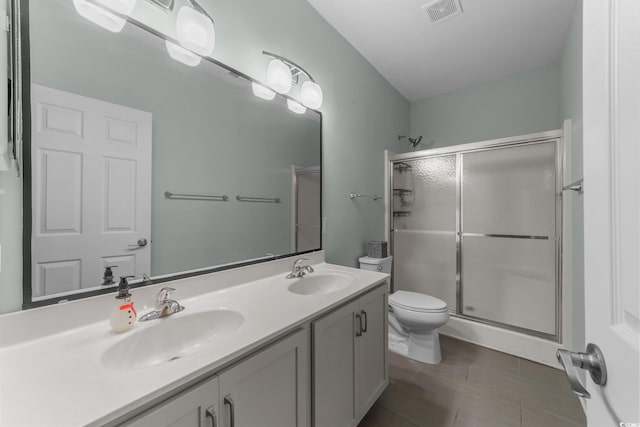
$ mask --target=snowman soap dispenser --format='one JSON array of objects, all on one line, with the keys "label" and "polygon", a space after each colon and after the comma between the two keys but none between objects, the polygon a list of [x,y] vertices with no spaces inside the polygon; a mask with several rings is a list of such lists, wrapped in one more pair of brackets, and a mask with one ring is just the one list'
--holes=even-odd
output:
[{"label": "snowman soap dispenser", "polygon": [[110,318],[111,327],[114,332],[119,333],[130,330],[133,326],[137,318],[137,314],[129,290],[129,285],[127,279],[135,276],[122,276],[121,275],[116,297],[116,304]]}]

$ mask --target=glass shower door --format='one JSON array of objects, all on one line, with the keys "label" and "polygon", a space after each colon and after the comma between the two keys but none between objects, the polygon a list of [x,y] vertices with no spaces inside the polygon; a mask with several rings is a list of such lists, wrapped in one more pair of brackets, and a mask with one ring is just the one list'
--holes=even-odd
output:
[{"label": "glass shower door", "polygon": [[394,267],[394,291],[402,290],[419,292],[434,296],[446,302],[450,310],[455,310],[456,306],[457,250],[456,227],[457,191],[457,155],[437,156],[393,163],[393,188],[392,219]]},{"label": "glass shower door", "polygon": [[558,268],[557,262],[559,227],[556,206],[559,192],[556,173],[557,153],[556,140],[548,142],[471,152],[461,154],[462,171],[461,182],[461,314],[528,330],[538,335],[557,336]]}]

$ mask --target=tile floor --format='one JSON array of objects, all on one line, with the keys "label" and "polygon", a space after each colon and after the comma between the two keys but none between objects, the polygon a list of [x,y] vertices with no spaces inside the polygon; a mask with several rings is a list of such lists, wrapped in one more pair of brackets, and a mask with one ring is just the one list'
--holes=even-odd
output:
[{"label": "tile floor", "polygon": [[572,394],[563,372],[540,364],[447,337],[441,336],[443,360],[439,365],[423,364],[389,352],[390,372],[390,384],[358,427],[508,427],[512,426],[533,427],[586,426],[586,420],[578,398]]}]

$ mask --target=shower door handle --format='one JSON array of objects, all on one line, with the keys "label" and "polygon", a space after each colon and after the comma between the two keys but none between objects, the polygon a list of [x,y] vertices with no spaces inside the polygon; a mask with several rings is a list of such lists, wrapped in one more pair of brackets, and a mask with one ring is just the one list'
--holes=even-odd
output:
[{"label": "shower door handle", "polygon": [[559,349],[556,353],[558,360],[562,365],[564,369],[572,388],[572,391],[577,395],[584,398],[591,398],[590,394],[582,384],[578,376],[577,367],[589,371],[591,377],[595,384],[602,386],[606,385],[607,377],[606,365],[603,354],[597,345],[590,343],[587,346],[586,353],[574,352]]}]

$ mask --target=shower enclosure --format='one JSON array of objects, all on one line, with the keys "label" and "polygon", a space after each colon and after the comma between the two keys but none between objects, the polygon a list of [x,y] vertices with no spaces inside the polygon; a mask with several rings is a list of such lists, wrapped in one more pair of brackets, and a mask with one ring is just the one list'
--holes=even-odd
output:
[{"label": "shower enclosure", "polygon": [[415,291],[441,298],[447,303],[452,315],[560,342],[561,322],[562,166],[562,138],[551,132],[521,139],[468,144],[389,156],[388,181],[388,221],[393,259],[393,289]]}]

